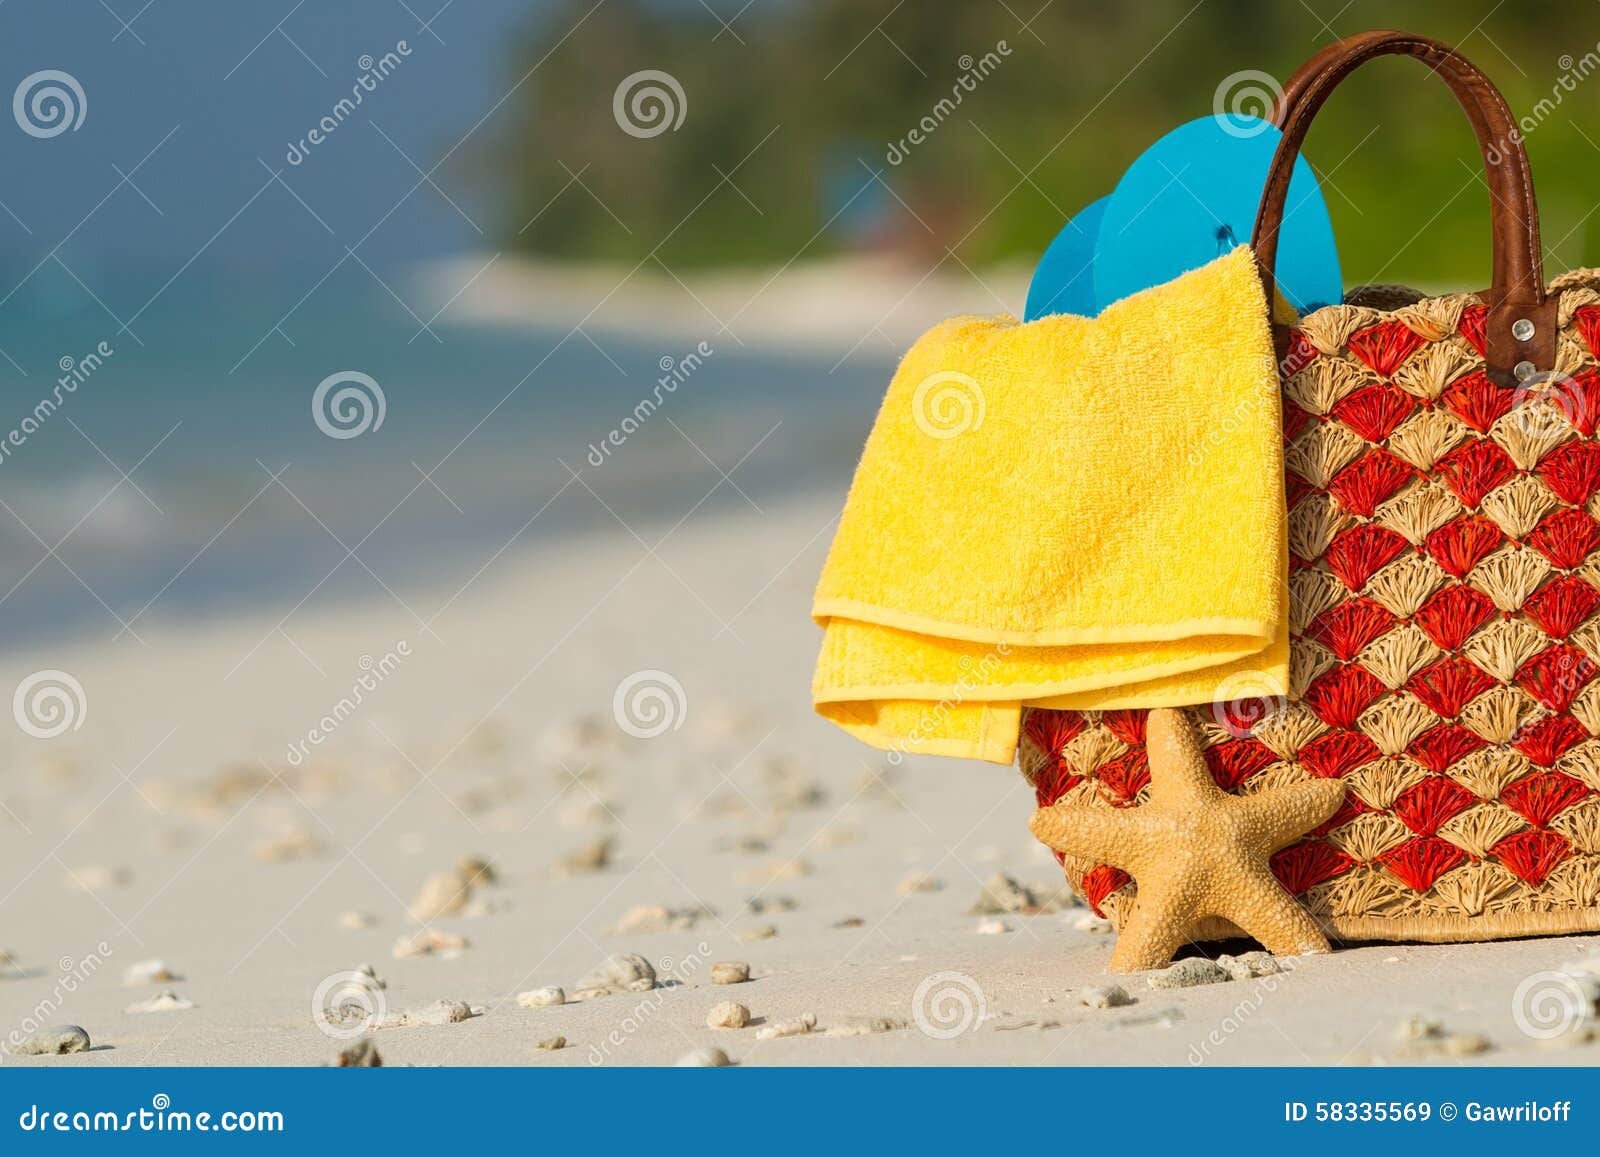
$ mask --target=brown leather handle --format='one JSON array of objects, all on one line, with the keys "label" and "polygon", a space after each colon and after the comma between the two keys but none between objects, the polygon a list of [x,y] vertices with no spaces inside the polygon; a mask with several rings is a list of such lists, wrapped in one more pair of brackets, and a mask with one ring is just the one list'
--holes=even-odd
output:
[{"label": "brown leather handle", "polygon": [[1282,91],[1269,115],[1272,124],[1282,129],[1290,109],[1301,103],[1304,98],[1305,90],[1337,59],[1348,52],[1353,41],[1376,35],[1383,36],[1383,32],[1368,32],[1330,43],[1319,50],[1299,67],[1283,85]]},{"label": "brown leather handle", "polygon": [[1274,266],[1292,169],[1312,120],[1334,88],[1360,65],[1380,55],[1408,55],[1422,60],[1448,84],[1473,126],[1484,160],[1491,197],[1491,235],[1493,250],[1493,280],[1487,299],[1490,308],[1486,328],[1488,370],[1495,381],[1510,385],[1536,371],[1551,371],[1556,349],[1556,303],[1545,298],[1538,219],[1529,165],[1521,135],[1501,93],[1476,66],[1448,46],[1426,37],[1394,31],[1372,31],[1344,39],[1320,50],[1290,78],[1272,116],[1283,134],[1269,170],[1251,243],[1269,299],[1275,287]]}]

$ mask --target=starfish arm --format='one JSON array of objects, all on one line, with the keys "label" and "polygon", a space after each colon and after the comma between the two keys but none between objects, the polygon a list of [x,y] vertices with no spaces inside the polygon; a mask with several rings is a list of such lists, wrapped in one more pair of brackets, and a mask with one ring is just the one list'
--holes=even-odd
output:
[{"label": "starfish arm", "polygon": [[1178,805],[1191,805],[1222,794],[1211,774],[1197,728],[1183,711],[1167,708],[1151,709],[1146,722],[1146,748],[1150,771],[1152,794]]},{"label": "starfish arm", "polygon": [[1133,809],[1119,809],[1078,806],[1069,807],[1058,804],[1036,810],[1030,820],[1030,827],[1036,837],[1047,846],[1068,855],[1131,870],[1130,866],[1146,825]]},{"label": "starfish arm", "polygon": [[1195,883],[1178,880],[1169,883],[1164,880],[1151,880],[1149,887],[1140,882],[1132,913],[1118,931],[1118,939],[1108,969],[1114,972],[1142,971],[1164,967],[1189,939],[1196,912]]},{"label": "starfish arm", "polygon": [[1275,955],[1297,955],[1331,952],[1328,940],[1306,909],[1285,890],[1264,864],[1256,864],[1244,873],[1237,883],[1238,899],[1230,903],[1221,914]]},{"label": "starfish arm", "polygon": [[1236,804],[1247,816],[1246,830],[1256,833],[1257,852],[1268,855],[1296,841],[1329,819],[1338,810],[1345,796],[1345,784],[1339,779],[1313,778],[1308,780],[1261,792],[1252,796],[1236,797]]}]

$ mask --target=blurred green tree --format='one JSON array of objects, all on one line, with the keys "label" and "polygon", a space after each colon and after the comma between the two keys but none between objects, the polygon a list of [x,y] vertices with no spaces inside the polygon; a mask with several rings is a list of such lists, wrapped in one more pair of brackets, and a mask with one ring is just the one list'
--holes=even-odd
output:
[{"label": "blurred green tree", "polygon": [[[511,115],[489,161],[504,192],[499,233],[511,246],[553,257],[694,266],[771,264],[866,248],[886,249],[924,262],[1035,259],[1069,215],[1110,188],[1125,167],[1161,133],[1210,110],[1220,82],[1243,69],[1262,69],[1281,80],[1322,43],[1364,28],[1400,25],[1457,44],[1502,85],[1519,116],[1546,102],[1530,140],[1551,270],[1599,262],[1600,75],[1600,11],[1522,0],[1469,6],[1456,0],[1300,0],[1146,0],[1121,4],[1059,0],[758,0],[741,13],[739,0],[665,4],[633,0],[559,0],[508,54]],[[1470,131],[1446,89],[1413,61],[1382,60],[1360,71],[1329,103],[1309,139],[1308,156],[1322,176],[1348,279],[1478,286],[1488,280],[1487,197]],[[623,131],[612,111],[619,84],[641,69],[668,73],[682,90],[682,124],[645,138]]]}]

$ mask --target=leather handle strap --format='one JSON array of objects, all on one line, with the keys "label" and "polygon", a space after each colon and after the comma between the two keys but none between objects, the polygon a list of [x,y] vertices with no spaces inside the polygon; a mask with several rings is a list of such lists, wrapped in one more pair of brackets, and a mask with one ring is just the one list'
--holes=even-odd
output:
[{"label": "leather handle strap", "polygon": [[1428,37],[1392,31],[1371,31],[1347,38],[1320,50],[1290,78],[1272,116],[1283,133],[1268,174],[1251,242],[1269,300],[1275,287],[1274,267],[1292,169],[1313,119],[1335,87],[1359,66],[1380,55],[1406,55],[1420,59],[1447,83],[1472,124],[1484,161],[1486,178],[1491,194],[1492,284],[1487,297],[1489,313],[1486,325],[1487,363],[1490,376],[1502,385],[1517,382],[1517,368],[1551,371],[1556,349],[1556,302],[1544,293],[1537,207],[1523,139],[1501,93],[1476,66],[1450,47]]},{"label": "leather handle strap", "polygon": [[1271,122],[1281,130],[1290,110],[1303,101],[1306,89],[1336,60],[1349,52],[1352,42],[1377,35],[1382,37],[1383,32],[1367,32],[1333,42],[1324,46],[1298,68],[1283,85],[1282,90],[1269,115]]}]

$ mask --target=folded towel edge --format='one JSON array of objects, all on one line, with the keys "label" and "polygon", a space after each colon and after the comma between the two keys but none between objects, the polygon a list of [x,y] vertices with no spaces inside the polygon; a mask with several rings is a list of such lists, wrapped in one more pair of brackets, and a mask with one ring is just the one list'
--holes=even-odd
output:
[{"label": "folded towel edge", "polygon": [[[1006,702],[1031,703],[1099,692],[1112,688],[1125,688],[1131,706],[1195,706],[1192,696],[1183,702],[1152,703],[1150,693],[1139,688],[1155,680],[1216,668],[1223,668],[1269,651],[1271,641],[1257,646],[1244,646],[1232,651],[1214,651],[1201,655],[1109,673],[1089,674],[1072,679],[1036,684],[1009,683],[991,688],[963,687],[958,694],[947,684],[912,684],[854,685],[836,688],[813,686],[813,704],[862,702],[874,700],[920,700],[933,705],[943,702],[997,703]],[[1287,695],[1288,676],[1283,664],[1267,663],[1252,690],[1266,695]],[[1094,710],[1103,708],[1097,695]],[[1058,702],[1047,705],[1061,707],[1068,706]]]},{"label": "folded towel edge", "polygon": [[825,630],[830,619],[849,620],[949,640],[1017,646],[1063,646],[1163,642],[1210,636],[1236,636],[1260,641],[1263,647],[1271,640],[1274,627],[1270,621],[1251,617],[1211,617],[1174,622],[1112,626],[1071,626],[1042,631],[1006,631],[951,622],[848,599],[832,598],[815,601],[811,617]]}]

